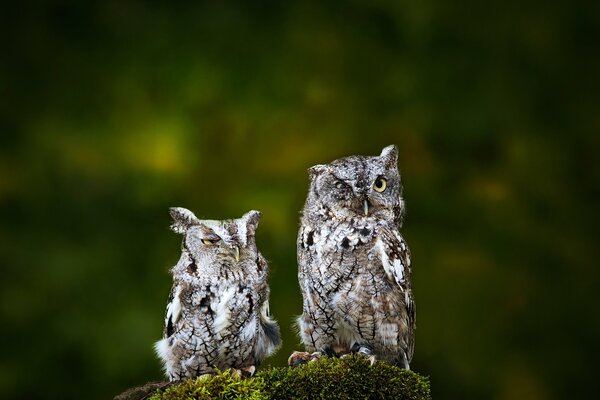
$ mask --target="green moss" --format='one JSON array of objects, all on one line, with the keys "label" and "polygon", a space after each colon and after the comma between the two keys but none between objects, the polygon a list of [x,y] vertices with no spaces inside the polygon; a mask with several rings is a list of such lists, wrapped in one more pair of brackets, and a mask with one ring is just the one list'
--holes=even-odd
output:
[{"label": "green moss", "polygon": [[213,376],[184,381],[180,384],[172,386],[153,395],[150,400],[215,399],[332,399],[352,399],[361,398],[384,399],[431,399],[429,383],[428,379],[417,374],[379,361],[371,366],[368,360],[359,356],[352,356],[343,359],[327,358],[292,369],[288,368],[275,368],[259,371],[253,378],[241,379],[232,375],[229,371]]},{"label": "green moss", "polygon": [[185,380],[178,384],[171,386],[164,390],[159,391],[149,398],[152,400],[172,400],[195,399],[203,400],[216,399],[236,399],[265,400],[270,398],[265,390],[265,382],[263,378],[257,376],[249,379],[242,379],[231,374],[230,369],[217,375]]}]

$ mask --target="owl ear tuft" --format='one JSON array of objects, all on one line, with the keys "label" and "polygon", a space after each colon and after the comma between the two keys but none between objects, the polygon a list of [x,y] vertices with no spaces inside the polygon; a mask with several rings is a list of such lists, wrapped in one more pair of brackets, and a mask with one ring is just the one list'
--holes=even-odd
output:
[{"label": "owl ear tuft", "polygon": [[172,207],[168,209],[170,214],[173,219],[173,223],[170,227],[175,233],[184,234],[188,230],[190,226],[199,224],[200,222],[196,216],[189,210],[184,208],[178,207]]},{"label": "owl ear tuft", "polygon": [[397,167],[398,157],[398,150],[396,146],[394,145],[389,145],[383,149],[380,155],[380,157],[384,159],[386,167],[389,168]]},{"label": "owl ear tuft", "polygon": [[318,164],[316,165],[311,167],[307,170],[309,174],[310,177],[313,178],[317,176],[327,170],[327,166],[326,165]]},{"label": "owl ear tuft", "polygon": [[262,214],[261,212],[255,210],[251,210],[242,216],[242,220],[245,222],[247,231],[250,234],[254,235],[256,231],[259,222],[261,218]]}]

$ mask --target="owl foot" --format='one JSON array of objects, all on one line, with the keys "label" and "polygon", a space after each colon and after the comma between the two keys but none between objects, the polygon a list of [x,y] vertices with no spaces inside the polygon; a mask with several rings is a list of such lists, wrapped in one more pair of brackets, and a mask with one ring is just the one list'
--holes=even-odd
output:
[{"label": "owl foot", "polygon": [[242,368],[238,369],[232,369],[232,375],[237,377],[240,378],[248,378],[253,376],[256,370],[256,367],[252,365],[252,366]]},{"label": "owl foot", "polygon": [[243,377],[250,377],[254,376],[255,370],[256,372],[256,368],[253,364],[252,366],[246,367],[241,369]]},{"label": "owl foot", "polygon": [[[355,345],[352,349],[352,354],[357,354],[362,356],[368,359],[370,363],[370,365],[373,365],[376,361],[376,357],[373,353],[373,351],[371,347],[366,345]],[[342,358],[349,355],[350,354],[345,354],[347,355],[342,356]]]},{"label": "owl foot", "polygon": [[340,359],[343,359],[350,356],[354,354],[358,354],[362,356],[367,358],[369,360],[371,367],[377,360],[375,355],[367,355],[363,353],[347,353],[340,356]]},{"label": "owl foot", "polygon": [[321,352],[316,352],[312,353],[295,351],[288,359],[288,365],[293,368],[303,364],[316,361],[321,358],[322,354]]}]

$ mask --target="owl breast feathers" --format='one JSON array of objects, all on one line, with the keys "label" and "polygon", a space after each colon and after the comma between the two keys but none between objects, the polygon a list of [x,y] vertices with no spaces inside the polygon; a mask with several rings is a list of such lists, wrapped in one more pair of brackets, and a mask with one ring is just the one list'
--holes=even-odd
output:
[{"label": "owl breast feathers", "polygon": [[256,248],[255,233],[260,217],[260,212],[250,211],[239,219],[223,221],[199,220],[191,211],[181,208],[172,208],[170,212],[174,222],[171,229],[183,235],[182,253],[178,263],[172,268],[173,284],[167,306],[163,339],[155,343],[155,350],[162,361],[168,378],[174,380],[197,376],[231,368],[251,374],[260,362],[275,351],[280,342],[279,327],[269,316],[269,290],[267,284],[268,267],[265,260]]},{"label": "owl breast feathers", "polygon": [[372,157],[355,156],[343,158],[326,165],[318,165],[309,169],[311,181],[310,188],[303,212],[298,238],[299,281],[303,299],[303,313],[298,319],[300,336],[307,351],[338,355],[356,352],[397,364],[408,369],[413,353],[414,344],[415,312],[411,283],[410,252],[399,231],[402,222],[404,207],[400,178],[397,166],[397,150],[394,145],[384,148],[380,156]]}]

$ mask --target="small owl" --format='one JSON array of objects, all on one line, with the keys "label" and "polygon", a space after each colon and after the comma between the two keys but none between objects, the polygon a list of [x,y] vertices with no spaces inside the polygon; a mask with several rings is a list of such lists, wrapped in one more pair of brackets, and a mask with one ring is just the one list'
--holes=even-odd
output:
[{"label": "small owl", "polygon": [[280,343],[279,327],[269,314],[269,289],[267,283],[268,265],[256,247],[255,233],[261,214],[252,210],[239,219],[220,221],[200,220],[189,210],[182,208],[171,208],[170,213],[173,219],[172,230],[183,235],[182,253],[178,262],[171,270],[174,282],[170,294],[166,311],[163,339],[155,343],[155,351],[163,362],[167,377],[172,381],[211,373],[233,367],[239,374],[252,375],[261,361],[275,351]]},{"label": "small owl", "polygon": [[324,354],[342,356],[356,352],[369,357],[373,363],[376,358],[408,368],[413,355],[415,322],[415,308],[411,286],[410,252],[400,232],[404,210],[401,182],[397,165],[397,149],[394,145],[385,147],[379,157],[353,156],[340,159],[326,165],[317,165],[309,169],[310,188],[301,219],[297,245],[300,285],[303,296],[303,314],[297,319],[301,339],[307,351],[314,354],[295,352],[289,359],[290,365],[296,365]]}]

